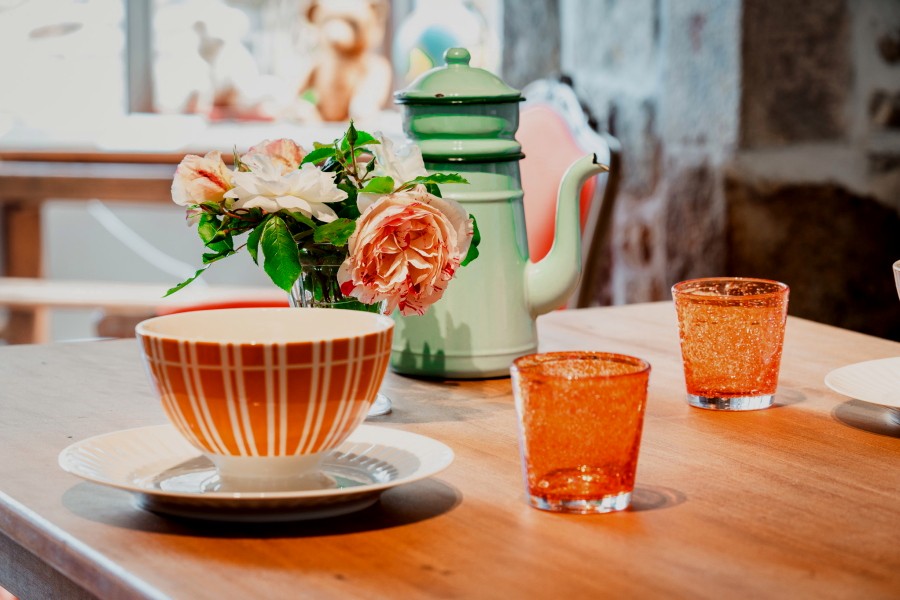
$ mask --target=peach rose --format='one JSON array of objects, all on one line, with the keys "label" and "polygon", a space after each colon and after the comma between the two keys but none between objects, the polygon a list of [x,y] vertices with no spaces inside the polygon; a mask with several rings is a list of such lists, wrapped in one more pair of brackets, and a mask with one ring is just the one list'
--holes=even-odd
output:
[{"label": "peach rose", "polygon": [[439,198],[428,193],[422,185],[413,189],[383,196],[367,208],[357,221],[357,226],[348,243],[349,256],[341,266],[337,275],[343,294],[355,297],[363,303],[371,304],[386,300],[388,313],[398,308],[403,315],[424,314],[427,307],[440,299],[467,252],[472,240],[473,226],[465,210],[455,201]]},{"label": "peach rose", "polygon": [[222,159],[220,152],[212,151],[203,157],[195,155],[186,155],[177,168],[171,188],[172,200],[177,204],[184,206],[190,206],[212,201],[220,203],[224,201],[224,194],[232,188],[232,173]]},{"label": "peach rose", "polygon": [[288,139],[278,139],[276,140],[265,140],[251,147],[241,160],[245,162],[252,159],[252,155],[259,154],[270,157],[279,167],[283,176],[297,169],[306,154],[304,150],[294,142]]}]

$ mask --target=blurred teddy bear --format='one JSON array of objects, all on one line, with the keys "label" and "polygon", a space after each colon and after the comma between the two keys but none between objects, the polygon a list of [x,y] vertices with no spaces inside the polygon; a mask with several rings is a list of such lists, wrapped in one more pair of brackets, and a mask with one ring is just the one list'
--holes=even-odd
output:
[{"label": "blurred teddy bear", "polygon": [[[254,57],[242,41],[250,33],[250,21],[243,11],[226,5],[222,0],[196,0],[190,3],[168,5],[160,8],[155,23],[159,36],[166,41],[156,49],[154,107],[157,112],[200,114],[216,119],[271,119],[275,116],[276,92],[272,77],[261,74]],[[285,88],[283,96],[288,99],[292,92]]]},{"label": "blurred teddy bear", "polygon": [[310,101],[315,107],[320,118],[327,121],[343,121],[349,118],[362,119],[375,115],[386,105],[392,86],[392,68],[390,62],[378,50],[384,37],[388,10],[385,0],[313,0],[307,12],[307,18],[320,34],[316,58],[306,80],[300,87],[301,97]]}]

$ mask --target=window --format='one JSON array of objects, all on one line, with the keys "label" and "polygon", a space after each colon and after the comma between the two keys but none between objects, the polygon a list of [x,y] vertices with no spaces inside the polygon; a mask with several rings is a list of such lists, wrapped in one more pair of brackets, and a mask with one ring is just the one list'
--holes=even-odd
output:
[{"label": "window", "polygon": [[0,133],[14,125],[36,131],[53,130],[60,138],[75,132],[89,122],[124,113],[126,107],[125,64],[124,5],[122,0],[75,0],[54,2],[50,11],[46,2],[31,0],[0,0],[0,57],[0,77],[4,90],[0,98]]}]

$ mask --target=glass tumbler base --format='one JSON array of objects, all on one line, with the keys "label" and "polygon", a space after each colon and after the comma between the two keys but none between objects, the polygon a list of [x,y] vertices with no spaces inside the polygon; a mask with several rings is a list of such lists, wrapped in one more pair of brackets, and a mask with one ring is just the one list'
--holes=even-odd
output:
[{"label": "glass tumbler base", "polygon": [[574,514],[598,514],[624,510],[628,508],[631,502],[632,492],[621,492],[621,493],[589,499],[574,499],[560,500],[529,494],[528,499],[531,506],[542,510]]},{"label": "glass tumbler base", "polygon": [[773,405],[774,394],[770,394],[758,396],[724,397],[714,397],[700,396],[692,394],[687,394],[687,401],[692,406],[705,409],[729,411],[744,411],[764,409]]}]

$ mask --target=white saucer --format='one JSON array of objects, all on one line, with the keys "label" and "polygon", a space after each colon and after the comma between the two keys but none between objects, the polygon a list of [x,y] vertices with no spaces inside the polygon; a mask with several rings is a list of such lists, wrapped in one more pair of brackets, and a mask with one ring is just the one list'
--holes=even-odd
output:
[{"label": "white saucer", "polygon": [[900,408],[900,357],[884,358],[848,365],[829,372],[825,377],[825,384],[834,391],[858,400],[890,407]]},{"label": "white saucer", "polygon": [[59,464],[66,471],[92,482],[133,492],[136,506],[149,511],[196,519],[256,522],[297,520],[328,517],[356,511],[374,504],[383,490],[431,476],[445,469],[453,460],[453,452],[447,445],[425,436],[390,428],[362,425],[343,443],[323,459],[322,470],[335,485],[322,489],[268,492],[234,490],[226,492],[204,490],[216,475],[212,463],[190,444],[169,424],[125,430],[96,436],[73,444],[59,454]]}]

